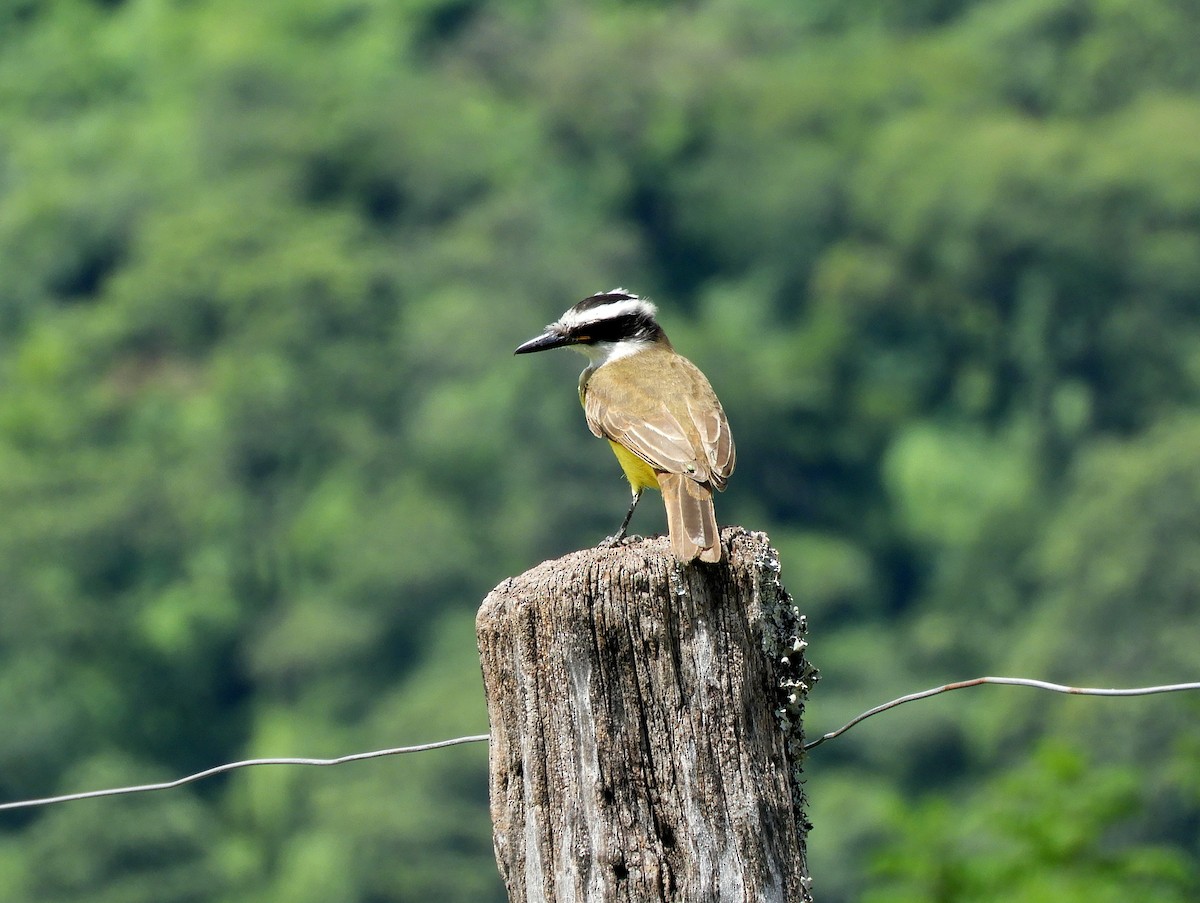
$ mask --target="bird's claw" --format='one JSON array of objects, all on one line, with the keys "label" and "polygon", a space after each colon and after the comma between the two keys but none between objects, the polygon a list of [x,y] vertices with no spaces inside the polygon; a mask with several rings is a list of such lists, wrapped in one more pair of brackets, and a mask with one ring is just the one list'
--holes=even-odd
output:
[{"label": "bird's claw", "polygon": [[635,534],[631,535],[614,534],[605,538],[598,544],[597,548],[615,548],[620,546],[643,542],[643,537]]}]

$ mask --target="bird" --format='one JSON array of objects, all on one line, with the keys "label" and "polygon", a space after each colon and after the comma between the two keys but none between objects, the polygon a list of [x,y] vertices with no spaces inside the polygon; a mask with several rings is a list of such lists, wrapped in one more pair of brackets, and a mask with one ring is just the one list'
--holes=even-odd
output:
[{"label": "bird", "polygon": [[722,551],[713,502],[713,490],[723,490],[735,466],[735,446],[727,417],[706,376],[690,361],[676,352],[658,321],[656,305],[621,287],[588,296],[570,308],[540,334],[516,348],[515,355],[567,347],[583,353],[590,361],[579,377],[578,391],[588,427],[595,436],[608,440],[632,489],[633,499],[618,532],[601,544],[615,545],[623,540],[642,493],[649,488],[661,490],[665,505],[672,553],[681,562],[720,562]]}]

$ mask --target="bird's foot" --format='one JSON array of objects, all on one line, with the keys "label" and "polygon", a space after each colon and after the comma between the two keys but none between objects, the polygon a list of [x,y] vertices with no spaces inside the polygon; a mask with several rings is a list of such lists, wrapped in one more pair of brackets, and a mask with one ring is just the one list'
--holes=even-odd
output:
[{"label": "bird's foot", "polygon": [[597,548],[614,548],[620,546],[643,542],[643,537],[635,534],[630,535],[618,534],[613,534],[602,540],[597,546]]}]

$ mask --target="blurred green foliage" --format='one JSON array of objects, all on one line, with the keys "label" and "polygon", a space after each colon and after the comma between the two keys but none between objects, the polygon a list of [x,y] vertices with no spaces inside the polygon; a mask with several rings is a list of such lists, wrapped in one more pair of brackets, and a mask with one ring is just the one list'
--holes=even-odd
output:
[{"label": "blurred green foliage", "polygon": [[[471,613],[489,587],[545,558],[597,541],[622,514],[626,494],[608,450],[588,436],[574,400],[575,359],[512,360],[510,349],[583,295],[620,284],[655,297],[675,343],[706,370],[726,404],[739,442],[739,471],[719,503],[721,521],[769,531],[782,551],[786,581],[812,619],[814,658],[824,674],[809,720],[820,731],[887,697],[988,671],[1115,686],[1196,679],[1200,643],[1200,9],[1190,0],[851,0],[556,3],[471,0],[12,0],[0,4],[0,725],[0,798],[8,800],[155,779],[255,755],[334,755],[485,730]],[[932,701],[871,721],[809,762],[813,872],[823,901],[1195,899],[1200,892],[1200,709],[1183,696],[1123,702],[1035,697],[1019,690],[980,690]],[[486,806],[486,751],[471,747],[320,771],[262,769],[147,798],[86,802],[7,816],[0,832],[0,896],[9,901],[500,901]],[[647,506],[635,528],[661,531],[662,512]]]}]

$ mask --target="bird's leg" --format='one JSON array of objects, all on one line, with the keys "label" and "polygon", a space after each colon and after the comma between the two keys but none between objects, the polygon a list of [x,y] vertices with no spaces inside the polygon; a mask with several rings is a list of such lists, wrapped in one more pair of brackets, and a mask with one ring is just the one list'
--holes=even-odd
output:
[{"label": "bird's leg", "polygon": [[633,493],[632,502],[625,516],[615,537],[618,542],[625,537],[627,529],[631,521],[634,512],[642,495],[642,489],[639,489]]},{"label": "bird's leg", "polygon": [[606,538],[601,544],[602,547],[619,545],[626,536],[626,532],[639,501],[643,490],[639,489],[633,492],[633,498],[630,506],[623,520],[617,533]]}]

